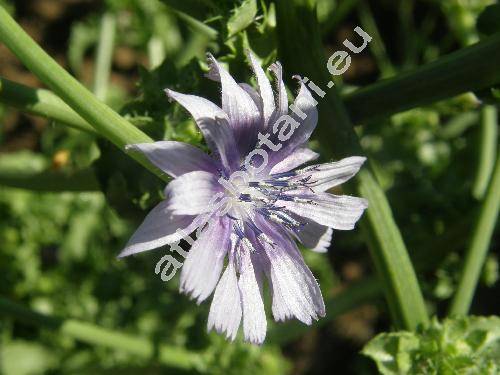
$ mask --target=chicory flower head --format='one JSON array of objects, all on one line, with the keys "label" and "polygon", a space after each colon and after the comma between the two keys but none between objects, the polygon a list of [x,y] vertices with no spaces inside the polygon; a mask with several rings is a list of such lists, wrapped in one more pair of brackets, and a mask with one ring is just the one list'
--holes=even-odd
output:
[{"label": "chicory flower head", "polygon": [[[336,162],[302,166],[320,156],[307,147],[307,142],[317,123],[316,102],[303,82],[290,110],[279,62],[269,66],[276,80],[275,93],[262,68],[253,55],[248,55],[256,78],[258,91],[245,83],[238,84],[228,72],[209,54],[209,78],[221,82],[222,108],[204,98],[166,90],[168,97],[182,105],[193,117],[211,150],[210,156],[193,146],[181,142],[169,141],[132,145],[128,148],[144,153],[154,165],[174,178],[165,189],[166,198],[151,211],[129,241],[120,256],[125,256],[180,241],[183,233],[192,233],[199,224],[196,216],[203,215],[207,224],[191,247],[181,273],[180,290],[201,303],[215,291],[208,319],[208,329],[213,329],[233,340],[243,319],[244,340],[259,344],[265,340],[267,324],[262,294],[263,282],[267,278],[272,296],[272,314],[277,321],[295,318],[307,324],[325,315],[325,307],[318,283],[305,263],[295,241],[316,252],[325,252],[330,245],[333,229],[351,230],[367,206],[366,200],[357,197],[335,195],[325,191],[353,177],[365,161],[365,157],[349,157]],[[224,209],[214,213],[213,199],[217,196],[224,199]]]}]

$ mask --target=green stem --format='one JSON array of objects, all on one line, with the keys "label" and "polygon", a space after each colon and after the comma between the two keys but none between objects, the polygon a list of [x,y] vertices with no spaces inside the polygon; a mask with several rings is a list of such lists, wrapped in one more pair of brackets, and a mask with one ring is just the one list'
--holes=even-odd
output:
[{"label": "green stem", "polygon": [[102,16],[100,30],[99,39],[97,47],[96,62],[95,66],[93,90],[96,97],[100,100],[105,101],[107,93],[114,47],[115,34],[116,28],[116,19],[114,15],[109,13],[107,13]]},{"label": "green stem", "polygon": [[383,117],[412,108],[428,104],[469,91],[475,91],[489,87],[500,82],[500,32],[472,46],[467,47],[443,57],[431,63],[392,78],[382,80],[376,83],[358,90],[345,96],[344,101],[350,116],[354,123],[364,122]]},{"label": "green stem", "polygon": [[355,7],[359,0],[345,0],[337,2],[333,10],[332,15],[321,24],[321,32],[325,37],[329,33],[336,27],[337,27],[340,22],[344,20]]},{"label": "green stem", "polygon": [[473,232],[472,239],[466,255],[465,261],[457,291],[452,301],[450,311],[450,315],[465,315],[468,313],[480,276],[481,271],[485,261],[490,243],[498,217],[500,202],[500,154],[497,158],[493,176],[492,177],[475,226]]},{"label": "green stem", "polygon": [[481,115],[481,140],[479,150],[479,164],[473,188],[473,196],[477,199],[482,199],[486,191],[494,166],[497,150],[498,116],[497,107],[490,105],[486,105],[482,108]]},{"label": "green stem", "polygon": [[[0,40],[45,84],[88,123],[94,127],[96,131],[111,141],[123,151],[125,145],[146,142],[152,142],[152,139],[99,100],[73,77],[56,63],[10,16],[4,8],[0,5]],[[129,155],[162,179],[166,176],[152,166],[141,153],[133,153]]]},{"label": "green stem", "polygon": [[358,6],[358,12],[362,27],[372,38],[371,45],[371,50],[376,60],[382,76],[383,78],[394,75],[395,71],[393,66],[389,58],[382,38],[380,34],[369,4],[367,1],[361,1]]},{"label": "green stem", "polygon": [[[394,321],[406,329],[413,330],[419,325],[427,325],[428,318],[423,297],[406,248],[394,219],[386,197],[373,176],[369,165],[357,176],[358,190],[370,202],[364,220],[370,230],[377,245],[372,248],[372,252],[377,271],[384,284],[384,290],[390,306],[395,306],[391,311],[395,314]],[[320,87],[325,87],[329,79],[315,13],[314,1],[306,0],[296,0],[292,2],[281,0],[276,2],[279,47],[279,51],[286,69],[291,72],[304,73]],[[319,99],[319,125],[317,132],[320,139],[330,139],[333,146],[325,155],[333,155],[338,158],[362,153],[360,145],[344,106],[335,89],[327,89],[329,94],[323,99]],[[301,52],[306,58],[297,58],[297,51]]]},{"label": "green stem", "polygon": [[0,102],[1,102],[25,112],[59,122],[76,129],[84,131],[92,134],[96,134],[95,129],[91,126],[77,114],[56,95],[48,90],[28,87],[11,81],[4,78],[0,77]]},{"label": "green stem", "polygon": [[171,12],[181,20],[185,22],[192,30],[207,37],[208,39],[213,40],[217,39],[218,35],[218,31],[209,26],[195,18],[185,13],[174,8],[168,6]]},{"label": "green stem", "polygon": [[161,364],[186,370],[200,369],[203,365],[203,358],[202,354],[188,351],[178,347],[162,345],[156,345],[150,340],[143,338],[133,336],[101,327],[85,322],[74,319],[63,319],[42,314],[31,310],[10,301],[0,296],[0,314],[11,317],[48,329],[56,331],[61,334],[90,344],[100,345],[114,349],[120,350],[147,359],[153,359],[156,355],[158,360]]},{"label": "green stem", "polygon": [[89,169],[85,169],[79,171],[67,173],[63,172],[50,171],[31,173],[12,172],[0,170],[0,185],[37,191],[48,191],[52,192],[71,191],[79,192],[84,191],[99,191],[100,189],[94,170]]}]

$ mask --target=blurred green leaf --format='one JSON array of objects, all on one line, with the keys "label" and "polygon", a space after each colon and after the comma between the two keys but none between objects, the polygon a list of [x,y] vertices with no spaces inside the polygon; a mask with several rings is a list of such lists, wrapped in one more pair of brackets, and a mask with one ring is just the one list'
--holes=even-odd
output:
[{"label": "blurred green leaf", "polygon": [[477,20],[477,27],[479,32],[485,35],[490,35],[500,31],[500,4],[496,3],[498,4],[493,4],[486,7],[479,16]]},{"label": "blurred green leaf", "polygon": [[499,278],[499,264],[498,259],[496,255],[493,254],[488,256],[483,267],[482,278],[483,283],[487,286],[490,287],[494,286],[497,282]]},{"label": "blurred green leaf", "polygon": [[0,361],[0,372],[6,375],[32,375],[45,373],[49,370],[54,368],[57,363],[55,355],[43,345],[26,341],[16,340],[3,345],[0,350],[0,357],[3,361]]},{"label": "blurred green leaf", "polygon": [[240,6],[234,10],[233,14],[228,21],[227,25],[229,37],[233,36],[239,32],[240,32],[252,24],[257,14],[257,5],[256,0],[244,0]]},{"label": "blurred green leaf", "polygon": [[85,22],[81,22],[75,23],[71,29],[71,31],[68,43],[68,50],[67,54],[69,65],[71,69],[77,77],[80,77],[83,62],[86,52],[98,42],[99,32],[96,19],[92,19]]}]

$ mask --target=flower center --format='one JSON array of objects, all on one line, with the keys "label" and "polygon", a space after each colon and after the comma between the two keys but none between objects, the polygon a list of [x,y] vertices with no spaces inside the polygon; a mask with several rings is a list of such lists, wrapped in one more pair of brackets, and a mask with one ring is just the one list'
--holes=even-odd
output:
[{"label": "flower center", "polygon": [[297,173],[292,171],[278,174],[263,176],[250,176],[244,173],[239,174],[235,174],[229,178],[223,180],[226,195],[229,199],[230,208],[227,213],[228,217],[235,220],[238,228],[234,231],[243,235],[242,227],[244,223],[253,222],[256,215],[260,215],[297,233],[306,224],[296,219],[298,215],[295,215],[286,208],[286,202],[304,202],[311,203],[307,200],[302,198],[299,189],[307,187],[307,182],[302,179],[297,179]]}]

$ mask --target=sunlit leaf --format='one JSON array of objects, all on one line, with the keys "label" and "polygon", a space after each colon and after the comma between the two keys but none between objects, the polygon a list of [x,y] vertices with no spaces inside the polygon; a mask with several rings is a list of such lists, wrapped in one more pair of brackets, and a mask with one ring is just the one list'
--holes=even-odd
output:
[{"label": "sunlit leaf", "polygon": [[478,317],[473,316],[453,319],[447,319],[441,323],[434,319],[428,329],[414,333],[405,331],[379,334],[364,347],[362,353],[374,360],[379,371],[384,375],[411,374],[497,374],[500,369],[500,318],[495,316],[489,317]]}]

